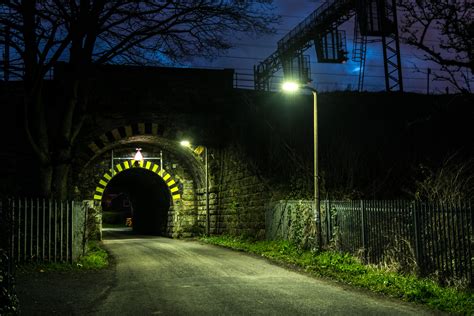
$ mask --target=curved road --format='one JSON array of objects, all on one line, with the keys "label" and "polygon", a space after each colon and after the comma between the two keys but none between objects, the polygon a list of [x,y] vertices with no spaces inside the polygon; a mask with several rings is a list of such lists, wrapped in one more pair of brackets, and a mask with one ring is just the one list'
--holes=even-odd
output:
[{"label": "curved road", "polygon": [[116,259],[115,281],[103,299],[96,303],[93,313],[105,315],[302,315],[425,315],[434,313],[418,306],[406,304],[358,291],[348,289],[327,281],[317,279],[274,265],[263,259],[226,249],[191,241],[176,240],[167,238],[126,235],[119,232],[107,231],[104,243]]}]

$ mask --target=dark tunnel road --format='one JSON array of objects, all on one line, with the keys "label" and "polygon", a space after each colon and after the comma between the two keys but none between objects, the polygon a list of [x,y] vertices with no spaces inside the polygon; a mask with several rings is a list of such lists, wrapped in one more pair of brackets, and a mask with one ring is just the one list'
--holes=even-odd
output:
[{"label": "dark tunnel road", "polygon": [[195,241],[176,240],[161,237],[125,235],[110,231],[105,233],[105,245],[116,259],[115,274],[116,281],[106,297],[96,304],[96,308],[92,313],[102,315],[299,315],[427,315],[432,313],[424,308],[345,288],[330,282],[313,278],[270,263],[264,259],[231,250],[203,244]]}]

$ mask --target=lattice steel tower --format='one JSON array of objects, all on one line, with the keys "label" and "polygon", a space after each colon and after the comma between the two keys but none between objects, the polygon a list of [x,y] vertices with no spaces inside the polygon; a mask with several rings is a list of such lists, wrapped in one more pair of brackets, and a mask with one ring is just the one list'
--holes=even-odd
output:
[{"label": "lattice steel tower", "polygon": [[353,60],[360,62],[360,70],[358,88],[362,91],[365,72],[366,49],[368,36],[381,38],[383,53],[386,91],[403,91],[403,86],[398,29],[396,0],[328,0],[319,7],[280,40],[276,51],[259,64],[254,67],[254,81],[256,90],[270,90],[272,76],[283,67],[284,76],[304,82],[310,82],[309,58],[302,54],[314,44],[317,58],[319,63],[344,63],[347,59],[347,53],[345,32],[337,29],[340,25],[355,16],[356,18],[354,35]]}]

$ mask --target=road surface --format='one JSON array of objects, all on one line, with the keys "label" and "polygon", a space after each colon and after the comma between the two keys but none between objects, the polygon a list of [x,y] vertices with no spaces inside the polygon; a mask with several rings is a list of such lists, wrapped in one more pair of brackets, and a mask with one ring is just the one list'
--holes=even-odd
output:
[{"label": "road surface", "polygon": [[[37,297],[31,305],[22,308],[25,314],[53,313],[111,315],[427,315],[435,313],[416,305],[408,304],[338,285],[332,282],[318,279],[275,265],[262,258],[210,245],[205,245],[198,242],[147,236],[137,236],[117,231],[109,231],[104,234],[104,244],[116,259],[113,268],[103,272],[98,272],[94,275],[86,274],[69,283],[72,288],[60,290],[56,296],[60,303],[56,302],[51,311],[45,305],[46,298]],[[80,282],[89,282],[89,288]],[[23,297],[28,292],[23,290]]]}]

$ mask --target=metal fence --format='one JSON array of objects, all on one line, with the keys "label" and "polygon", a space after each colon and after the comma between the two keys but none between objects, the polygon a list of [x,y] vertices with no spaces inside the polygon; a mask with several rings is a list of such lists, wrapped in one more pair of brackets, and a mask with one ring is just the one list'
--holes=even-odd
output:
[{"label": "metal fence", "polygon": [[34,261],[46,261],[50,262],[67,261],[72,261],[78,256],[77,245],[83,231],[82,226],[84,217],[80,203],[72,201],[58,201],[46,199],[18,198],[10,198],[2,200],[2,208],[8,212],[11,223],[10,253],[12,258],[17,262]]},{"label": "metal fence", "polygon": [[[454,279],[462,280],[474,286],[473,272],[474,250],[474,215],[470,202],[460,202],[453,204],[426,203],[411,201],[393,201],[360,200],[356,201],[321,201],[321,218],[323,242],[326,247],[353,254],[363,259],[366,263],[395,266],[400,270],[415,272],[423,276],[437,276],[441,282]],[[289,239],[304,246],[311,237],[312,245],[316,241],[314,229],[308,229],[309,224],[315,227],[315,212],[310,213],[313,203],[309,201],[279,201],[269,206],[266,213],[266,231],[268,239]],[[308,216],[312,216],[313,220],[308,224]]]},{"label": "metal fence", "polygon": [[358,255],[368,263],[379,264],[398,264],[403,269],[411,270],[416,269],[419,274],[424,275],[438,274],[440,280],[457,279],[463,279],[473,285],[474,225],[474,216],[470,202],[461,202],[451,205],[438,203],[433,204],[410,201],[323,201],[323,218],[325,242],[329,244],[333,243],[338,249]]}]

